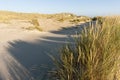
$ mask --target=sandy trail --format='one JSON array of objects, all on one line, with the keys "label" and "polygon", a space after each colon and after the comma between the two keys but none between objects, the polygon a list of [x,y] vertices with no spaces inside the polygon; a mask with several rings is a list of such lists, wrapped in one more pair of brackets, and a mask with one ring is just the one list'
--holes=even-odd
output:
[{"label": "sandy trail", "polygon": [[[16,58],[16,57],[13,56],[12,53],[11,53],[6,49],[8,49],[12,46],[8,43],[10,42],[14,42],[14,40],[18,40],[31,42],[39,36],[41,36],[41,34],[39,32],[35,31],[30,31],[19,29],[15,27],[11,27],[5,24],[1,24],[0,27],[0,80],[29,80],[31,77],[31,75],[26,67],[23,67],[25,66],[21,64]],[[43,32],[42,34],[44,34]]]},{"label": "sandy trail", "polygon": [[[56,54],[58,53],[58,49],[64,44],[70,40],[70,35],[75,34],[75,30],[65,30],[49,32],[40,32],[36,30],[32,30],[32,31],[22,29],[21,26],[13,25],[0,24],[0,75],[1,79],[0,80],[29,80],[33,77],[38,78],[41,80],[44,80],[46,77],[46,73],[53,68],[54,68],[51,60],[48,54]],[[16,76],[13,76],[14,75]]]}]

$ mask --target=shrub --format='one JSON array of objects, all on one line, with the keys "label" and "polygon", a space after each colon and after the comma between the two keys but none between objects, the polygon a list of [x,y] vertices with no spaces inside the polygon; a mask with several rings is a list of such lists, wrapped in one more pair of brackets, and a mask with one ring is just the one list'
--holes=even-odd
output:
[{"label": "shrub", "polygon": [[[68,45],[64,47],[61,51],[59,59],[52,56],[51,56],[55,64],[56,68],[57,69],[53,71],[54,77],[55,78],[59,80],[120,80],[119,71],[120,62],[119,64],[120,58],[120,25],[117,20],[117,19],[106,18],[106,19],[101,26],[100,26],[96,24],[96,27],[90,26],[85,28],[79,33],[75,39],[75,45]],[[112,24],[111,22],[112,20]]]}]

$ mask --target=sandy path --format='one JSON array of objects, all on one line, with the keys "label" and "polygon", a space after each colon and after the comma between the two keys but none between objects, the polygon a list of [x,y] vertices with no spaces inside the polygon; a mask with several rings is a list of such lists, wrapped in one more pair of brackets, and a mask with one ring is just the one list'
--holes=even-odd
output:
[{"label": "sandy path", "polygon": [[[41,80],[45,79],[47,71],[53,68],[52,62],[48,54],[55,54],[58,52],[58,48],[64,44],[68,41],[70,40],[67,38],[71,36],[68,36],[68,33],[70,33],[63,30],[59,31],[51,32],[39,32],[35,30],[31,31],[25,30],[19,27],[13,26],[11,28],[9,24],[9,26],[5,24],[0,24],[0,80],[30,80],[27,78],[32,78],[29,76],[37,77],[38,79],[38,75],[40,80]],[[74,33],[76,32],[70,31],[70,32]],[[31,73],[28,73],[29,72]]]},{"label": "sandy path", "polygon": [[[40,26],[42,26],[43,30],[49,31],[51,32],[40,32],[36,30],[25,30],[25,28],[32,26],[33,26],[29,21],[17,20],[11,20],[10,24],[8,24],[0,23],[0,80],[29,80],[33,79],[33,77],[38,79],[39,80],[46,80],[46,76],[48,72],[49,71],[54,68],[53,63],[49,56],[47,55],[50,54],[54,55],[58,54],[60,47],[61,47],[67,43],[73,41],[73,38],[71,38],[71,35],[75,35],[79,28],[77,27],[70,28],[71,24],[67,23],[66,22],[61,24],[61,23],[53,21],[54,20],[44,20],[40,21]],[[66,29],[62,29],[60,30],[61,27],[66,27],[64,26],[68,27]],[[52,31],[53,30],[55,31]]]}]

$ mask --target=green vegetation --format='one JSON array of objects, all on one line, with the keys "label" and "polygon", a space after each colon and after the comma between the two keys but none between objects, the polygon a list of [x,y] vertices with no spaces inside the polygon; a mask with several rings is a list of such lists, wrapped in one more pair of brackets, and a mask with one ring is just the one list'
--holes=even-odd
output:
[{"label": "green vegetation", "polygon": [[56,70],[52,71],[53,77],[59,80],[120,80],[120,69],[119,71],[120,63],[120,23],[120,19],[116,18],[106,17],[106,18],[102,24],[103,25],[96,24],[96,27],[90,26],[85,28],[75,38],[75,44],[74,46],[68,45],[66,46],[61,50],[60,57],[59,59],[52,56],[51,56],[55,64],[56,68]]}]

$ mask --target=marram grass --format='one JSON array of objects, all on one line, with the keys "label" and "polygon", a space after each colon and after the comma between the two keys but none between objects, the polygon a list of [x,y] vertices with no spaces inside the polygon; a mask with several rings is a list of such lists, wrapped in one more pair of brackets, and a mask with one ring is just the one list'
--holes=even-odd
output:
[{"label": "marram grass", "polygon": [[97,24],[94,26],[91,25],[85,28],[77,36],[77,38],[75,38],[75,44],[74,46],[68,45],[64,47],[61,51],[60,55],[60,59],[56,58],[52,56],[52,58],[55,64],[56,68],[57,69],[53,71],[54,77],[55,78],[58,80],[120,80],[120,59],[120,22],[119,24],[120,19],[108,17],[104,21],[101,25]]},{"label": "marram grass", "polygon": [[42,31],[42,28],[41,28],[38,20],[36,19],[32,19],[31,23],[34,25],[34,29],[39,30],[37,31]]}]

